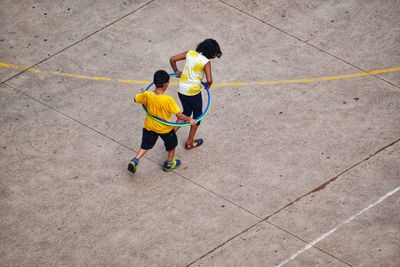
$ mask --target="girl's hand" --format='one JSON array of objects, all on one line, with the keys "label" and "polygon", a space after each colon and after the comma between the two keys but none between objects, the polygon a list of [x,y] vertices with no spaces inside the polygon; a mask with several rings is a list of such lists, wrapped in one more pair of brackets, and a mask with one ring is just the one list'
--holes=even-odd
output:
[{"label": "girl's hand", "polygon": [[176,78],[180,78],[182,73],[181,71],[177,71],[176,74]]}]

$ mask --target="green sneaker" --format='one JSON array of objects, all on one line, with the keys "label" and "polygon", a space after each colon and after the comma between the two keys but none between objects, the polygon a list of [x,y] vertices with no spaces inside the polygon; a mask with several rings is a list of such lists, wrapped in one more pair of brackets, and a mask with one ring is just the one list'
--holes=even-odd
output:
[{"label": "green sneaker", "polygon": [[137,165],[139,164],[139,159],[135,158],[134,158],[129,162],[128,166],[128,170],[133,173],[136,173],[137,169]]},{"label": "green sneaker", "polygon": [[167,172],[168,172],[180,166],[181,164],[181,160],[177,159],[175,159],[171,162],[165,161],[165,162],[163,166],[163,170]]}]

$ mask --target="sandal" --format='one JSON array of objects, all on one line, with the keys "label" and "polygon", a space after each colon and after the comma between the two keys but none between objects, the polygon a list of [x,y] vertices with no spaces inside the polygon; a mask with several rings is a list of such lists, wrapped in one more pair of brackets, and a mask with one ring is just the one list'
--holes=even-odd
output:
[{"label": "sandal", "polygon": [[194,139],[194,144],[196,145],[190,144],[185,144],[185,149],[188,150],[195,148],[203,144],[203,139],[196,139],[195,141]]}]

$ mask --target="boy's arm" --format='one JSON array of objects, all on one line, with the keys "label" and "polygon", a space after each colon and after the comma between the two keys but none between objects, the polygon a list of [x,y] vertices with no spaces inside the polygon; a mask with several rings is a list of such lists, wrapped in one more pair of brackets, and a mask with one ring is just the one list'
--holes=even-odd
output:
[{"label": "boy's arm", "polygon": [[207,83],[208,88],[210,88],[213,82],[211,68],[211,62],[209,61],[206,65],[205,63],[204,69],[206,77]]},{"label": "boy's arm", "polygon": [[172,68],[175,73],[178,73],[177,77],[179,78],[181,73],[178,68],[176,62],[179,61],[186,59],[186,57],[187,51],[179,54],[175,55],[170,58],[170,64]]},{"label": "boy's arm", "polygon": [[178,119],[185,121],[190,122],[192,126],[196,125],[196,121],[192,118],[187,116],[182,113],[177,113],[176,116]]},{"label": "boy's arm", "polygon": [[137,94],[134,98],[134,102],[141,104],[145,104],[145,97],[144,93],[139,93],[141,94]]}]

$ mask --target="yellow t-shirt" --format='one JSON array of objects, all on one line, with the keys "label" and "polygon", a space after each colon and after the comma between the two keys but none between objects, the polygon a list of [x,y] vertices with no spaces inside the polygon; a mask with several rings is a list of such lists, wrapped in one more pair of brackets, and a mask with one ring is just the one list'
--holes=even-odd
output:
[{"label": "yellow t-shirt", "polygon": [[[180,111],[180,109],[173,97],[165,94],[155,94],[154,92],[150,92],[146,91],[135,96],[135,102],[145,105],[149,113],[159,118],[167,121],[171,121],[171,114],[178,114]],[[156,121],[147,115],[145,119],[144,126],[145,130],[153,131],[157,133],[162,134],[170,132],[173,128],[172,126],[168,126],[160,123]]]},{"label": "yellow t-shirt", "polygon": [[186,60],[185,65],[180,78],[179,87],[178,91],[182,94],[186,95],[191,96],[195,95],[201,92],[202,87],[201,83],[204,73],[204,66],[210,61],[200,53],[194,50],[189,50],[186,55]]}]

